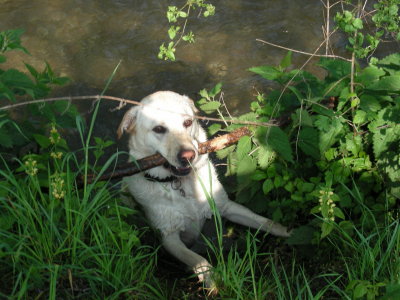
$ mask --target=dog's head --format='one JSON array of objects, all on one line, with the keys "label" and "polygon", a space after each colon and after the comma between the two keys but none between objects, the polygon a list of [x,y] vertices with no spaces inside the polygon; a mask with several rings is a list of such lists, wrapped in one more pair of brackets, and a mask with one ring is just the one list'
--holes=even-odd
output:
[{"label": "dog's head", "polygon": [[194,105],[193,101],[186,97],[170,91],[160,91],[145,97],[141,102],[142,105],[136,106],[127,111],[118,129],[118,138],[125,132],[130,134],[129,145],[130,153],[137,159],[154,154],[158,152],[168,161],[166,168],[175,175],[182,176],[189,174],[191,170],[191,165],[195,164],[198,157],[198,143],[205,139],[205,135],[200,128],[200,126],[194,117],[197,110]]}]

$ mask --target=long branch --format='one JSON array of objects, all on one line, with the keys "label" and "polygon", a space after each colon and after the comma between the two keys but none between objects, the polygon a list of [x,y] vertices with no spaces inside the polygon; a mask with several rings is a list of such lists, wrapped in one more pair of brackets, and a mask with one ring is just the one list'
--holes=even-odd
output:
[{"label": "long branch", "polygon": [[[168,161],[158,153],[138,160],[118,169],[112,172],[104,174],[100,177],[96,177],[96,175],[88,175],[87,179],[87,183],[91,183],[95,180],[99,181],[120,178],[128,176],[142,172],[155,167],[160,166]],[[241,127],[229,133],[199,144],[198,150],[199,154],[204,154],[217,151],[222,149],[237,142],[241,137],[251,135],[251,131],[246,127]],[[79,184],[80,186],[83,182],[83,178],[81,178]]]},{"label": "long branch", "polygon": [[[0,111],[4,110],[8,110],[31,104],[35,104],[60,101],[85,100],[91,100],[95,99],[97,101],[101,99],[104,99],[112,101],[117,101],[121,104],[113,110],[118,110],[125,106],[127,103],[135,105],[143,105],[141,102],[112,96],[102,95],[89,95],[87,96],[73,96],[49,98],[27,101],[23,102],[0,107]],[[228,119],[222,120],[218,118],[207,117],[201,116],[194,116],[194,118],[201,120],[217,122],[222,123],[228,122],[232,124],[238,124],[254,126],[262,126],[266,127],[277,126],[273,123],[263,122],[256,122],[248,121],[233,119],[232,120]],[[175,113],[181,115],[183,114],[173,111],[168,112]]]}]

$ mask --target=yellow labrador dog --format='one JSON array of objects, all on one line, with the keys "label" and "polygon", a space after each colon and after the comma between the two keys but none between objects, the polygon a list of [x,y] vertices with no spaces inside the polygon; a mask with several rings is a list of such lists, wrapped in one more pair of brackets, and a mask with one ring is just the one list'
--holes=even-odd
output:
[{"label": "yellow labrador dog", "polygon": [[196,109],[192,101],[188,97],[169,91],[159,91],[148,96],[143,99],[140,106],[136,106],[127,111],[118,129],[119,137],[124,133],[129,133],[129,152],[132,157],[139,159],[159,152],[168,162],[162,166],[151,169],[143,173],[124,178],[124,185],[144,209],[147,217],[152,225],[162,233],[162,243],[168,252],[187,265],[198,275],[199,280],[204,282],[206,287],[211,288],[215,286],[211,275],[211,265],[206,259],[188,248],[200,235],[205,220],[212,217],[213,211],[208,200],[212,198],[220,215],[231,221],[279,236],[286,237],[290,235],[286,227],[254,213],[248,209],[230,200],[219,181],[215,170],[209,159],[207,154],[198,155],[198,144],[207,141],[206,133],[194,118]]}]

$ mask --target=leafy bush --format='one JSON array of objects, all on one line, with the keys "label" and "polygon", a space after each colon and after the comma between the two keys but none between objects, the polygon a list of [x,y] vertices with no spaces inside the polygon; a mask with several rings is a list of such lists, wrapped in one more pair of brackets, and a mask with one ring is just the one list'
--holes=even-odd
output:
[{"label": "leafy bush", "polygon": [[[307,216],[311,214],[317,217],[309,223],[321,228],[318,235],[312,234],[309,227],[301,232],[315,242],[331,233],[337,221],[341,227],[349,226],[350,222],[373,228],[374,224],[369,217],[361,212],[364,205],[370,208],[380,223],[398,214],[395,205],[400,196],[400,129],[399,121],[400,105],[400,56],[397,52],[382,59],[371,58],[368,66],[362,68],[355,59],[368,56],[377,47],[383,34],[399,37],[398,1],[377,1],[371,20],[375,25],[374,36],[364,31],[364,20],[359,17],[361,6],[356,6],[354,11],[345,10],[335,16],[337,27],[347,34],[352,58],[348,60],[338,60],[322,57],[317,65],[326,71],[323,80],[302,69],[291,69],[291,51],[286,55],[278,66],[260,66],[249,69],[267,80],[274,82],[280,87],[266,95],[260,93],[251,105],[251,112],[241,116],[238,120],[265,123],[274,118],[287,121],[288,125],[284,127],[270,126],[253,127],[253,135],[242,138],[236,146],[232,146],[216,153],[220,159],[226,158],[228,163],[226,175],[236,175],[237,185],[235,189],[236,201],[243,203],[260,213],[269,213],[274,220],[288,224],[309,224]],[[197,104],[208,114],[216,111],[222,116],[217,96],[222,87],[219,83],[213,90],[200,92],[202,98]],[[364,202],[358,203],[351,195],[358,187]],[[220,123],[210,127],[210,135],[221,129]],[[240,125],[230,125],[223,130],[231,131]],[[293,237],[290,242],[297,243]]]},{"label": "leafy bush", "polygon": [[[400,54],[393,54],[381,60],[377,60],[363,69],[358,66],[355,81],[356,90],[353,94],[349,92],[350,76],[350,62],[322,58],[318,65],[326,71],[326,77],[322,80],[305,71],[297,70],[286,71],[285,68],[290,65],[290,52],[278,67],[266,66],[251,68],[251,71],[279,84],[283,88],[271,92],[268,96],[259,94],[256,101],[251,104],[252,112],[244,115],[238,119],[262,122],[267,122],[278,115],[290,119],[290,124],[284,128],[276,127],[261,127],[253,128],[253,137],[243,137],[236,146],[232,146],[217,153],[218,158],[227,158],[228,164],[227,175],[235,174],[237,179],[236,201],[246,204],[256,211],[262,213],[268,212],[274,220],[288,224],[304,223],[304,217],[312,213],[320,216],[317,221],[322,226],[321,237],[328,235],[334,227],[334,221],[342,220],[338,225],[347,226],[350,218],[354,222],[368,223],[369,217],[361,213],[361,205],[367,205],[382,222],[400,197],[399,182],[400,156],[398,150],[400,146],[400,129],[399,120],[400,112],[399,81]],[[363,204],[352,200],[351,192],[355,186],[359,187],[364,198]],[[200,109],[214,104],[216,100],[209,100],[205,97],[200,102]],[[240,125],[229,125],[226,130],[231,130]]]}]

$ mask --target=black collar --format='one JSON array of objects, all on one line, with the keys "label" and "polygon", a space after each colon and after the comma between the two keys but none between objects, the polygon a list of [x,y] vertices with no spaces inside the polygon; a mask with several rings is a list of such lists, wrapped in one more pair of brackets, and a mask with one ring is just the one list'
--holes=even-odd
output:
[{"label": "black collar", "polygon": [[178,177],[172,175],[164,178],[153,177],[153,176],[147,173],[144,173],[144,176],[146,180],[156,182],[162,182],[160,183],[168,182],[172,182],[178,179]]}]

